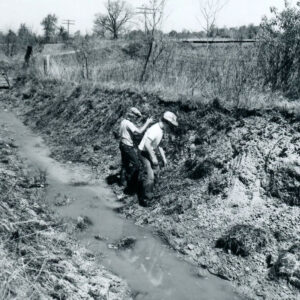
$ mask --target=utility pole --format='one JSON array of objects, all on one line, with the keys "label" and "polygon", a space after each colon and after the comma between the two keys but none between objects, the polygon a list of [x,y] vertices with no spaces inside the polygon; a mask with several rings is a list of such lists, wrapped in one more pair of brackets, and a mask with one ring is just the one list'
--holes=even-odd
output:
[{"label": "utility pole", "polygon": [[75,25],[75,20],[71,20],[67,19],[68,20],[64,20],[63,23],[64,24],[68,25],[67,26],[68,36],[70,36],[70,31],[69,33],[70,26]]},{"label": "utility pole", "polygon": [[155,9],[153,8],[149,8],[144,6],[142,7],[138,7],[136,8],[137,10],[136,14],[139,14],[144,16],[144,28],[146,34],[147,31],[147,15],[153,15],[155,13]]},{"label": "utility pole", "polygon": [[144,5],[136,8],[136,14],[144,15],[144,19],[145,33],[150,30],[151,31],[156,31],[157,27],[162,20],[163,12],[166,0],[150,0],[148,6]]},{"label": "utility pole", "polygon": [[154,60],[152,56],[153,51],[157,51],[153,48],[157,42],[157,37],[158,33],[157,30],[162,20],[163,14],[164,5],[166,0],[149,0],[149,5],[147,6],[137,7],[137,14],[143,15],[144,19],[145,33],[145,42],[147,46],[147,52],[145,61],[142,72],[140,78],[140,82],[143,82],[146,74],[148,65],[152,57],[153,67],[158,56]]}]

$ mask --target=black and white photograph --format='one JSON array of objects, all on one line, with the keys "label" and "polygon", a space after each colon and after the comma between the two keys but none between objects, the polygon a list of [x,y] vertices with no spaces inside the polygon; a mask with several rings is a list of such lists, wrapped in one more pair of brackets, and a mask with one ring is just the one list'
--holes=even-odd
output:
[{"label": "black and white photograph", "polygon": [[300,3],[296,0],[0,0],[0,300],[300,300]]}]

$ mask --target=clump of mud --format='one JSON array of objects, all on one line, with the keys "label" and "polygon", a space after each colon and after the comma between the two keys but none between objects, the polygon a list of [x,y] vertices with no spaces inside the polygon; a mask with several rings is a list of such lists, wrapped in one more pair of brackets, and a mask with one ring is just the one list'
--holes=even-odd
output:
[{"label": "clump of mud", "polygon": [[276,275],[279,277],[287,279],[289,282],[295,286],[300,289],[300,243],[297,243],[284,252],[279,256],[277,261],[274,266],[274,270]]},{"label": "clump of mud", "polygon": [[228,187],[228,178],[225,176],[223,176],[218,174],[211,178],[211,179],[208,184],[208,193],[212,195],[216,195],[221,194],[225,192],[227,187]]},{"label": "clump of mud", "polygon": [[136,245],[137,239],[134,237],[126,237],[120,240],[115,243],[111,244],[108,245],[108,247],[112,249],[121,250],[132,249]]},{"label": "clump of mud", "polygon": [[230,251],[230,253],[244,257],[248,256],[255,251],[259,251],[263,248],[266,247],[270,240],[270,236],[265,230],[248,225],[236,225],[231,228],[227,234],[217,240],[216,245],[217,248],[222,248],[227,251]]},{"label": "clump of mud", "polygon": [[270,187],[270,191],[271,195],[280,199],[289,205],[296,206],[300,206],[300,167],[291,164],[287,164],[270,173],[271,174]]},{"label": "clump of mud", "polygon": [[189,176],[189,178],[194,179],[200,179],[208,176],[211,175],[214,169],[214,162],[211,160],[207,159],[199,162],[193,162],[189,161],[186,163],[186,167],[191,169]]},{"label": "clump of mud", "polygon": [[81,231],[82,231],[86,230],[89,226],[93,225],[93,223],[91,219],[89,217],[85,216],[79,216],[77,219],[76,228]]},{"label": "clump of mud", "polygon": [[54,198],[54,202],[53,202],[55,206],[63,206],[70,205],[74,200],[73,198],[67,195],[63,195],[60,193],[58,193]]}]

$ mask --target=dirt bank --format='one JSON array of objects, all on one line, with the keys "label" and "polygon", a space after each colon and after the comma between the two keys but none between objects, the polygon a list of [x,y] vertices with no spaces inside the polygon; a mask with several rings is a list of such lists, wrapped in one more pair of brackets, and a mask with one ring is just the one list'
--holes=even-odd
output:
[{"label": "dirt bank", "polygon": [[132,218],[139,224],[152,226],[170,246],[182,253],[187,259],[232,282],[234,286],[253,299],[299,299],[300,274],[299,265],[300,255],[298,246],[300,229],[299,223],[300,151],[300,127],[296,116],[283,114],[275,111],[256,111],[238,110],[230,111],[220,106],[217,100],[206,106],[202,106],[186,101],[174,103],[153,95],[142,95],[129,91],[114,91],[88,85],[63,85],[54,81],[40,82],[33,80],[27,83],[20,80],[9,96],[4,97],[10,104],[23,110],[25,121],[45,136],[53,148],[53,154],[62,160],[83,162],[93,165],[100,176],[106,176],[117,171],[119,164],[118,141],[113,137],[127,106],[136,105],[147,115],[159,117],[166,108],[178,114],[180,126],[173,136],[165,136],[164,143],[170,163],[168,168],[162,171],[154,202],[150,208],[140,208],[135,197],[125,199],[121,213]]},{"label": "dirt bank", "polygon": [[18,155],[18,147],[12,138],[13,134],[7,127],[4,122],[0,120],[0,209],[1,216],[0,225],[0,299],[130,299],[129,287],[119,278],[95,263],[96,257],[88,251],[78,246],[72,238],[72,233],[75,229],[75,225],[65,223],[51,212],[45,202],[45,187],[47,186],[46,175],[26,164]]}]

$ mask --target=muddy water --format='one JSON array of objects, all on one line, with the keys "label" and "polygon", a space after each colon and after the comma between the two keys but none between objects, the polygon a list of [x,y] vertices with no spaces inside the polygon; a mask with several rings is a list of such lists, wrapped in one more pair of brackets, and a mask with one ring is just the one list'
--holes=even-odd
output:
[{"label": "muddy water", "polygon": [[[203,300],[211,300],[218,299],[227,300],[239,299],[234,293],[228,282],[207,274],[204,279],[195,275],[195,267],[179,259],[175,252],[168,248],[146,228],[138,226],[129,221],[118,216],[113,209],[121,205],[112,192],[103,182],[93,179],[92,170],[85,166],[72,164],[62,164],[50,157],[50,152],[41,137],[35,135],[27,128],[10,112],[0,111],[0,126],[5,126],[11,131],[16,143],[19,145],[21,154],[27,162],[47,173],[47,200],[53,204],[57,199],[62,198],[70,202],[69,204],[57,209],[62,216],[76,219],[80,216],[88,216],[94,224],[83,232],[78,234],[79,241],[88,248],[94,251],[102,264],[126,280],[136,293],[135,299],[142,299]],[[118,240],[130,236],[138,240],[132,249],[118,250],[114,248],[114,243]],[[99,237],[96,241],[95,236]]]}]

